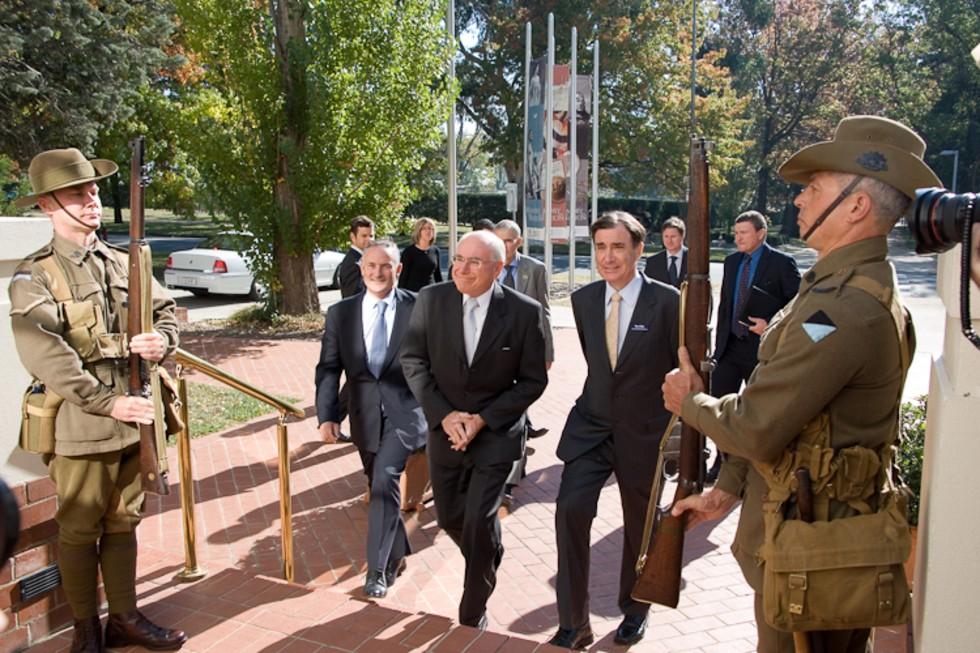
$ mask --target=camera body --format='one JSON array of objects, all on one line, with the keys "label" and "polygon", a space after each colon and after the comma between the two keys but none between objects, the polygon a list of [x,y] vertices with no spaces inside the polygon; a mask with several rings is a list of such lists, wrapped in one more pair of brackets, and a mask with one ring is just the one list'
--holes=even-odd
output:
[{"label": "camera body", "polygon": [[917,190],[915,199],[906,216],[907,223],[916,243],[916,254],[942,253],[962,242],[960,289],[960,313],[962,333],[976,348],[980,350],[980,336],[972,329],[969,296],[969,285],[972,271],[973,280],[980,288],[980,229],[975,229],[980,217],[977,207],[977,195],[973,193],[956,194],[941,188],[925,188]]},{"label": "camera body", "polygon": [[969,244],[970,229],[980,218],[977,208],[977,195],[973,193],[956,194],[942,188],[924,188],[916,191],[916,197],[906,216],[909,228],[916,242],[916,254],[940,253],[948,250],[959,243]]}]

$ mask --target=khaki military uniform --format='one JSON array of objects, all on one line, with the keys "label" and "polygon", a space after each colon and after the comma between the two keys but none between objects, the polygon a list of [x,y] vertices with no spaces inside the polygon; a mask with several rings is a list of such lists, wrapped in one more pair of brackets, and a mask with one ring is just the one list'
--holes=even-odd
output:
[{"label": "khaki military uniform", "polygon": [[[740,521],[732,549],[750,586],[756,591],[758,606],[762,588],[762,567],[758,555],[764,536],[762,501],[767,485],[749,461],[774,463],[800,433],[804,425],[825,410],[829,416],[832,447],[839,449],[857,444],[874,449],[892,440],[904,377],[895,323],[890,310],[871,294],[844,283],[857,272],[896,292],[892,267],[886,262],[887,238],[877,236],[834,250],[805,273],[797,297],[774,317],[759,346],[758,364],[742,394],[714,398],[704,393],[690,394],[683,403],[682,418],[733,456],[724,465],[716,487],[743,499]],[[760,652],[793,651],[792,634],[775,631],[764,622],[757,606]],[[868,630],[858,631],[833,631],[834,651],[864,651]],[[830,503],[831,518],[854,513],[845,504]],[[914,338],[910,338],[910,349],[914,352]]]},{"label": "khaki military uniform", "polygon": [[[128,254],[97,240],[89,250],[55,234],[51,242],[21,262],[13,274],[9,290],[13,334],[20,359],[30,373],[65,400],[57,413],[54,454],[45,457],[58,494],[59,558],[65,589],[77,620],[94,615],[96,568],[100,559],[111,613],[136,609],[132,577],[135,572],[135,528],[139,521],[143,501],[138,464],[139,432],[136,425],[117,421],[110,416],[115,399],[129,391],[126,341],[128,285]],[[153,281],[153,328],[167,339],[167,355],[173,352],[179,339],[173,303],[161,286]],[[57,302],[51,288],[66,279],[74,302],[91,301],[86,311]],[[44,267],[52,262],[62,271],[62,279],[56,278]],[[101,321],[108,336],[94,339],[85,334],[104,330],[95,325]],[[107,564],[107,556],[117,556],[115,564]]]}]

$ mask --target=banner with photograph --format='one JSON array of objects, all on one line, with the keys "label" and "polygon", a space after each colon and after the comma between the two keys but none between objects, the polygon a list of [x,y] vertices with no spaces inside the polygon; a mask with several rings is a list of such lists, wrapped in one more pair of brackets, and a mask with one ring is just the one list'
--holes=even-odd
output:
[{"label": "banner with photograph", "polygon": [[569,108],[570,79],[567,66],[563,66],[564,70],[560,78],[556,69],[555,81],[556,85],[552,115],[552,127],[554,131],[554,148],[552,160],[552,242],[567,242],[571,184],[574,180],[576,191],[575,231],[576,237],[588,237],[589,213],[589,162],[591,147],[591,76],[578,75],[576,80],[575,103],[575,152],[571,152],[571,122]]},{"label": "banner with photograph", "polygon": [[547,57],[543,56],[530,62],[528,86],[528,117],[527,140],[524,149],[524,169],[525,173],[524,196],[525,238],[531,241],[544,241],[544,226],[542,186],[545,180],[545,170],[544,166],[546,150],[544,110],[546,92],[545,85],[547,81]]}]

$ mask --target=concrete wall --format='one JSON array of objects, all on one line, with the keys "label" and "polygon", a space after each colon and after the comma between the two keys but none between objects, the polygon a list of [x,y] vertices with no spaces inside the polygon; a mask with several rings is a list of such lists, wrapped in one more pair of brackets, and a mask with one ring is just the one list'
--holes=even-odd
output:
[{"label": "concrete wall", "polygon": [[16,352],[10,327],[8,286],[15,267],[23,257],[40,248],[51,239],[51,225],[48,217],[30,218],[0,217],[0,370],[4,370],[4,381],[0,385],[0,476],[11,486],[46,475],[46,470],[40,462],[39,456],[21,451],[17,446],[19,434],[21,398],[31,379],[21,364]]},{"label": "concrete wall", "polygon": [[[977,589],[980,585],[980,567],[976,550],[980,542],[980,503],[977,499],[977,468],[980,462],[980,352],[960,333],[960,251],[958,247],[940,257],[938,272],[938,291],[946,309],[946,322],[942,354],[933,360],[928,404],[927,427],[913,605],[913,621],[915,633],[915,651],[922,653],[972,653],[980,649],[980,622],[977,618]],[[980,291],[970,283],[971,315],[980,317]],[[972,319],[973,330],[980,331],[980,319]]]}]

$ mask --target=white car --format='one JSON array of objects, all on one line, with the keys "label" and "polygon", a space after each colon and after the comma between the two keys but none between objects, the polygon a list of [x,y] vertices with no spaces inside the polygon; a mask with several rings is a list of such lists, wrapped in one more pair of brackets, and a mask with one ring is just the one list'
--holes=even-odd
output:
[{"label": "white car", "polygon": [[[258,299],[260,289],[241,252],[245,247],[246,240],[253,238],[250,234],[239,232],[221,232],[195,248],[173,252],[167,259],[164,275],[166,288],[187,290],[196,295],[216,294],[229,295],[245,295],[252,299]],[[314,270],[317,287],[337,287],[337,268],[345,255],[335,251],[325,250],[314,253]]]}]

